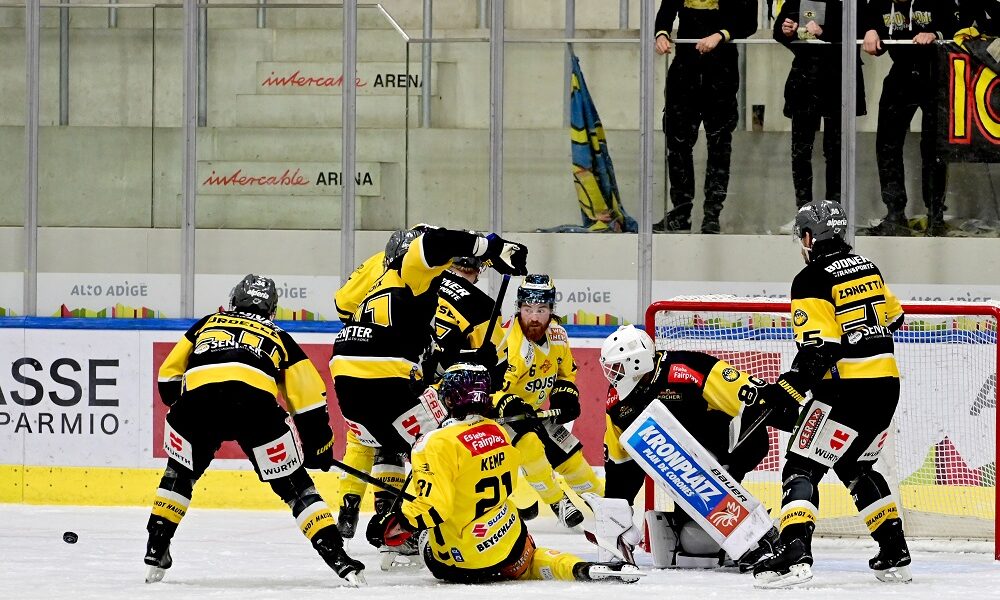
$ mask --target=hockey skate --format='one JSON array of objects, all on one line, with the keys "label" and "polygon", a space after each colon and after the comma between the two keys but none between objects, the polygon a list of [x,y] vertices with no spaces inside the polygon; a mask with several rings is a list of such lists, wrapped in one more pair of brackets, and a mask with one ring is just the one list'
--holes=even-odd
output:
[{"label": "hockey skate", "polygon": [[623,583],[634,583],[647,574],[642,572],[633,564],[619,562],[608,563],[581,562],[574,566],[573,573],[576,580],[583,581],[615,581]]},{"label": "hockey skate", "polygon": [[147,584],[161,581],[165,575],[165,571],[172,566],[172,560],[169,549],[170,541],[158,536],[152,536],[147,545],[147,550],[144,561],[147,566],[145,581]]},{"label": "hockey skate", "polygon": [[901,533],[893,536],[880,545],[880,549],[876,556],[869,561],[869,566],[875,573],[876,578],[880,581],[888,583],[907,583],[913,580],[909,567],[911,560],[905,539]]},{"label": "hockey skate", "polygon": [[739,569],[740,573],[745,573],[753,570],[756,564],[772,557],[777,553],[780,543],[780,538],[777,529],[773,528],[758,541],[758,546],[750,549],[745,553],[736,561]]},{"label": "hockey skate", "polygon": [[789,587],[806,583],[812,579],[811,567],[813,560],[811,553],[802,539],[797,538],[780,548],[777,554],[756,564],[753,569],[755,581],[754,586],[758,588],[769,589]]},{"label": "hockey skate", "polygon": [[338,512],[337,519],[337,527],[343,539],[346,541],[354,538],[356,533],[360,507],[361,497],[356,494],[344,494],[341,507]]},{"label": "hockey skate", "polygon": [[364,568],[363,563],[350,557],[344,549],[342,541],[334,540],[320,531],[313,540],[314,547],[326,563],[343,579],[352,586],[357,587],[367,584],[363,574]]},{"label": "hockey skate", "polygon": [[568,497],[564,495],[562,499],[550,505],[560,524],[569,529],[576,529],[584,520],[584,516],[580,510],[576,507]]},{"label": "hockey skate", "polygon": [[524,521],[529,521],[534,519],[538,516],[539,512],[539,506],[537,501],[534,501],[531,505],[525,508],[517,508],[518,516]]},{"label": "hockey skate", "polygon": [[392,546],[384,545],[378,548],[380,559],[380,569],[383,571],[390,571],[419,568],[423,565],[418,549],[418,536],[411,536],[402,544],[398,546]]}]

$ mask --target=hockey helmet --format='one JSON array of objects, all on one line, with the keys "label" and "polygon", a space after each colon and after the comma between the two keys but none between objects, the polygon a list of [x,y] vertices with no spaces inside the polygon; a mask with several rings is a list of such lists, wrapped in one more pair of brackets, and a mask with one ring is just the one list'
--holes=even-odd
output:
[{"label": "hockey helmet", "polygon": [[601,350],[600,360],[604,374],[615,389],[620,399],[625,399],[633,390],[645,374],[651,372],[655,365],[655,353],[653,341],[646,332],[630,324],[620,327],[604,341]]},{"label": "hockey helmet", "polygon": [[248,273],[232,290],[230,296],[230,306],[232,310],[251,313],[267,318],[273,315],[277,307],[278,297],[275,282],[269,278]]},{"label": "hockey helmet", "polygon": [[845,210],[839,202],[828,200],[817,200],[806,204],[799,209],[794,222],[794,236],[801,241],[807,231],[811,234],[814,243],[837,239],[843,241],[847,228],[848,222]]},{"label": "hockey helmet", "polygon": [[483,365],[459,362],[452,365],[444,372],[439,383],[438,393],[453,418],[463,418],[470,414],[485,414],[492,408],[491,392],[491,380],[489,370]]},{"label": "hockey helmet", "polygon": [[462,257],[455,257],[452,262],[453,266],[467,270],[475,270],[477,271],[482,269],[482,261],[479,257],[471,256],[464,256]]},{"label": "hockey helmet", "polygon": [[556,292],[553,281],[549,275],[545,274],[527,274],[518,289],[517,296],[516,305],[518,309],[525,304],[548,304],[550,308],[554,308],[556,296]]},{"label": "hockey helmet", "polygon": [[386,244],[383,263],[385,268],[388,268],[404,256],[412,242],[424,232],[415,228],[414,229],[398,230],[392,233]]}]

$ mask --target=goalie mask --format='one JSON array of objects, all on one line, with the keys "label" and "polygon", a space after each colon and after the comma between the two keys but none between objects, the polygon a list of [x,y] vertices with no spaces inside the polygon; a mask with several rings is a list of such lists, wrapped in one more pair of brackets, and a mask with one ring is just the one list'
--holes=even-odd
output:
[{"label": "goalie mask", "polygon": [[620,399],[624,400],[646,374],[652,371],[655,365],[655,351],[653,342],[648,334],[632,325],[621,326],[621,327],[604,341],[601,351],[600,360],[604,374],[615,389]]},{"label": "goalie mask", "polygon": [[466,363],[457,363],[449,367],[443,374],[438,389],[438,394],[453,417],[461,419],[471,414],[486,415],[492,407],[492,402],[490,393],[491,385],[489,370],[482,365]]},{"label": "goalie mask", "polygon": [[273,316],[277,306],[278,298],[275,284],[273,280],[266,277],[249,274],[233,288],[230,295],[230,306],[232,310],[255,314],[267,318]]}]

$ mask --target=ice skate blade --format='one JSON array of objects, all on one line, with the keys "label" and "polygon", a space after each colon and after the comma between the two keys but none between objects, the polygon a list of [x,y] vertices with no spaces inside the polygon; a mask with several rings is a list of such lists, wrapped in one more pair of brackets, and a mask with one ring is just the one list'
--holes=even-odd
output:
[{"label": "ice skate blade", "polygon": [[362,572],[351,572],[346,575],[343,578],[349,586],[354,587],[362,587],[367,585],[366,580]]},{"label": "ice skate blade", "polygon": [[902,566],[898,567],[894,567],[884,570],[875,570],[875,577],[880,581],[887,583],[908,583],[912,581],[912,575],[909,566]]},{"label": "ice skate blade", "polygon": [[162,568],[154,566],[147,566],[145,578],[145,583],[149,584],[154,583],[160,582],[164,577],[166,570]]},{"label": "ice skate blade", "polygon": [[813,576],[810,565],[804,563],[790,566],[788,573],[780,574],[774,571],[765,571],[754,575],[755,578],[754,587],[760,589],[776,589],[790,587],[802,584],[811,580]]},{"label": "ice skate blade", "polygon": [[408,570],[419,569],[422,565],[418,555],[405,555],[392,551],[380,551],[380,569],[387,572],[392,571]]},{"label": "ice skate blade", "polygon": [[601,565],[590,566],[589,575],[592,581],[606,582],[635,583],[648,574],[641,571],[633,565],[622,565],[620,570],[616,571],[609,567]]}]

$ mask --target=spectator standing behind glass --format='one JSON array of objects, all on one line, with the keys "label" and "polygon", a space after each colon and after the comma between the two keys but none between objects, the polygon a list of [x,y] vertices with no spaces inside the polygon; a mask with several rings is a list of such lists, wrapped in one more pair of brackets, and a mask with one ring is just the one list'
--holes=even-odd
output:
[{"label": "spectator standing behind glass", "polygon": [[654,225],[654,231],[689,231],[694,192],[693,148],[697,140],[700,125],[704,122],[707,147],[704,214],[701,233],[720,233],[719,218],[728,190],[732,138],[738,119],[736,94],[740,85],[737,48],[729,42],[735,38],[744,38],[757,31],[756,3],[748,0],[662,0],[655,21],[655,49],[658,54],[667,54],[673,49],[670,34],[675,19],[679,20],[677,34],[681,39],[698,39],[697,44],[681,44],[668,70],[663,125],[667,146],[670,193],[673,208],[662,222]]},{"label": "spectator standing behind glass", "polygon": [[[838,74],[842,72],[842,53],[840,44],[842,37],[842,4],[840,0],[779,0],[773,33],[774,39],[789,48],[794,56],[784,90],[784,115],[791,119],[791,166],[796,208],[813,201],[813,178],[812,159],[815,136],[822,119],[823,125],[823,153],[825,161],[825,199],[840,201],[841,80]],[[860,65],[857,71],[856,115],[866,114],[864,85]],[[818,40],[829,43],[792,43],[806,40]],[[793,223],[788,223],[787,233],[791,233]]]},{"label": "spectator standing behind glass", "polygon": [[955,32],[958,6],[954,0],[913,0],[898,2],[891,0],[871,0],[863,14],[865,30],[863,50],[875,57],[887,51],[881,40],[912,40],[913,45],[889,45],[888,50],[893,63],[883,83],[879,106],[876,142],[876,153],[882,199],[887,207],[887,214],[883,221],[868,231],[874,235],[911,235],[905,212],[907,202],[903,156],[904,140],[914,114],[919,107],[922,113],[920,146],[922,163],[922,197],[928,213],[927,235],[946,235],[947,229],[944,221],[947,166],[935,149],[936,121],[936,87],[942,84],[936,73],[934,41],[952,38]]}]

